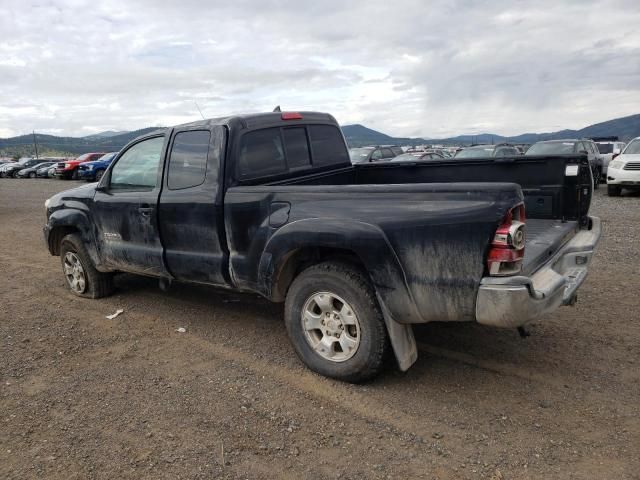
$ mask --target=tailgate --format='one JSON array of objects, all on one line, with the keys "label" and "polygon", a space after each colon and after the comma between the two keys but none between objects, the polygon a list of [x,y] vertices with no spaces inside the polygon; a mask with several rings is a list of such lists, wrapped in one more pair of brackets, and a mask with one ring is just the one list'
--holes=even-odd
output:
[{"label": "tailgate", "polygon": [[522,275],[529,275],[533,273],[543,265],[564,245],[573,238],[579,229],[579,225],[577,221],[567,221],[543,219],[528,218],[526,222],[526,244]]}]

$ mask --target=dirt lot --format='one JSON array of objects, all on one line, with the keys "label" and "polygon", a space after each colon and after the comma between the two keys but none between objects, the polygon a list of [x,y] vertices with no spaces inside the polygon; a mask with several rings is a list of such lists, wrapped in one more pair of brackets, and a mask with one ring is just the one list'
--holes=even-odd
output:
[{"label": "dirt lot", "polygon": [[[604,235],[576,308],[566,307],[530,328],[532,336],[522,340],[517,333],[466,324],[424,326],[418,329],[420,360],[404,375],[390,365],[378,380],[358,387],[322,378],[302,367],[287,340],[280,307],[260,299],[180,284],[162,293],[153,280],[126,275],[118,276],[115,296],[100,300],[76,299],[65,286],[58,258],[49,256],[42,241],[43,203],[52,193],[74,186],[72,182],[0,179],[0,478],[266,478],[386,478],[469,479],[560,478],[640,479],[640,196],[609,198],[598,191],[592,211],[603,219]],[[104,317],[120,308],[126,312],[112,321]]]}]

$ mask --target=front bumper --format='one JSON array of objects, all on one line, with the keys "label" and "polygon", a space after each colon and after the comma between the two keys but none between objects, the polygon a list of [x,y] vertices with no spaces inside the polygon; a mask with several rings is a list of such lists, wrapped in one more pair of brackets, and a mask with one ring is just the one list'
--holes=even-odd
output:
[{"label": "front bumper", "polygon": [[610,168],[607,173],[607,184],[612,185],[628,186],[632,187],[640,187],[640,171],[636,170],[632,170],[614,169]]},{"label": "front bumper", "polygon": [[574,304],[576,297],[576,292],[587,276],[587,269],[601,234],[601,225],[599,217],[591,217],[591,229],[581,230],[542,267],[530,277],[521,276],[507,277],[486,277],[481,281],[476,304],[476,319],[479,323],[496,327],[513,328],[521,326],[553,311],[560,306]]}]

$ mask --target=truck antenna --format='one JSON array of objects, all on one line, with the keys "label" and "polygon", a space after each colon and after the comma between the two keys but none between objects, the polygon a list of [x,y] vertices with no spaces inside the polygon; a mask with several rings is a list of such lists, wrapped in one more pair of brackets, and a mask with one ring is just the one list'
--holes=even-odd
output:
[{"label": "truck antenna", "polygon": [[203,115],[201,110],[196,101],[194,99],[194,104],[195,104],[203,120],[205,120],[205,119],[204,115]]}]

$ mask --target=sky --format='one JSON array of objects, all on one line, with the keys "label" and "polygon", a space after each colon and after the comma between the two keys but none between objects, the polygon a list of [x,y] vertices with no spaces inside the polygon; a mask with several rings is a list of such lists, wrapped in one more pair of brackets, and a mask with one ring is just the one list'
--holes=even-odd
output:
[{"label": "sky", "polygon": [[131,130],[152,126],[168,126],[199,119],[198,105],[205,118],[270,110],[280,104],[283,110],[314,110],[332,113],[342,125],[358,123],[394,136],[435,138],[487,132],[505,135],[575,128],[640,112],[640,8],[637,1],[519,1],[358,0],[290,1],[278,0],[176,1],[144,0],[57,1],[1,0],[0,9],[0,138],[35,132],[69,136],[83,136],[107,130]]}]

